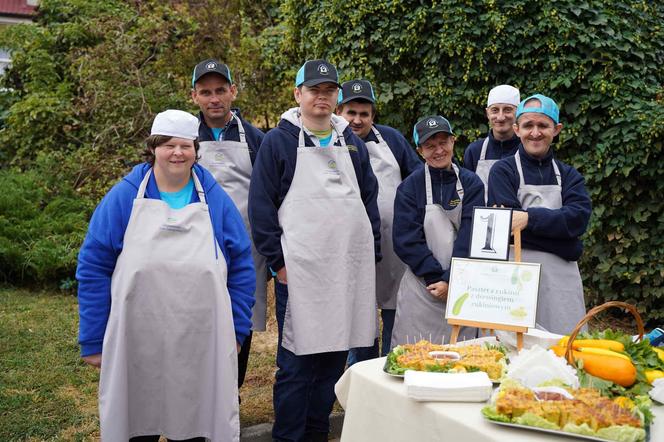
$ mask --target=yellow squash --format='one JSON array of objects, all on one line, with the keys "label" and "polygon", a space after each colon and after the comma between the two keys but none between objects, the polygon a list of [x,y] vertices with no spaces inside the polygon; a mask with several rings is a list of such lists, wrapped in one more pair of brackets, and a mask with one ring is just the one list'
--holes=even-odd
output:
[{"label": "yellow squash", "polygon": [[645,370],[645,375],[647,379],[647,380],[651,385],[657,379],[664,378],[664,371],[660,370]]},{"label": "yellow squash", "polygon": [[[596,354],[574,350],[573,357],[576,361],[580,359],[584,361],[583,369],[588,373],[602,379],[608,380],[624,387],[628,387],[634,384],[636,380],[636,369],[629,358],[625,359],[619,355]],[[550,347],[556,355],[564,357],[566,348],[561,346]]]},{"label": "yellow squash", "polygon": [[[602,348],[609,350],[620,352],[624,351],[624,345],[620,342],[611,340],[603,339],[575,339],[572,345],[575,350],[581,347]],[[566,347],[570,336],[563,336],[558,343],[559,346]]]}]

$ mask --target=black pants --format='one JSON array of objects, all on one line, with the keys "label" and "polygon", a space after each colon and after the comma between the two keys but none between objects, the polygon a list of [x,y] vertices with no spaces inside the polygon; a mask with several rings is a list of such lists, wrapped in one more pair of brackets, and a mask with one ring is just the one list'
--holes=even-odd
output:
[{"label": "black pants", "polygon": [[241,348],[240,353],[238,353],[238,389],[242,386],[244,381],[247,369],[248,361],[250,350],[253,332],[251,330],[250,333],[245,339]]}]

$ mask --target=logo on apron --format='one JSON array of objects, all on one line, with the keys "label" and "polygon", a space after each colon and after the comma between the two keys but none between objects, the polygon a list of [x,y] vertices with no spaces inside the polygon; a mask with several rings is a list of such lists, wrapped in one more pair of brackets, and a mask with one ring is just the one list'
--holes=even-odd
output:
[{"label": "logo on apron", "polygon": [[340,175],[340,171],[338,169],[337,164],[335,160],[329,160],[327,163],[328,169],[324,173],[336,175]]},{"label": "logo on apron", "polygon": [[178,223],[178,219],[174,217],[170,216],[166,219],[166,223],[165,223],[160,226],[160,230],[170,231],[177,232],[185,232],[189,230],[183,226],[176,223]]},{"label": "logo on apron", "polygon": [[215,152],[213,159],[211,163],[213,165],[220,166],[224,165],[225,161],[225,156],[223,152]]}]

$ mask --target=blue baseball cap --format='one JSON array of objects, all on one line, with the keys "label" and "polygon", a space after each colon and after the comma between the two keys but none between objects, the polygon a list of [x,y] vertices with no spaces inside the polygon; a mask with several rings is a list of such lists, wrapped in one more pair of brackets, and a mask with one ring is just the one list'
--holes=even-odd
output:
[{"label": "blue baseball cap", "polygon": [[340,86],[338,82],[338,75],[336,67],[327,61],[322,59],[315,60],[309,60],[304,63],[297,73],[295,84],[296,87],[305,86],[310,87],[322,83],[329,82],[334,84],[338,87]]},{"label": "blue baseball cap", "polygon": [[375,103],[375,97],[372,85],[369,81],[356,79],[344,82],[341,86],[338,97],[338,104],[344,104],[350,101],[359,100],[367,101],[371,103]]},{"label": "blue baseball cap", "polygon": [[422,118],[416,123],[413,130],[413,136],[416,146],[419,146],[436,133],[443,132],[454,136],[452,127],[448,120],[441,116],[435,115]]},{"label": "blue baseball cap", "polygon": [[[545,115],[552,119],[555,124],[559,124],[559,109],[554,100],[546,96],[539,94],[530,96],[519,103],[516,112],[516,119],[518,120],[519,116],[525,113],[540,113]],[[540,107],[525,107],[526,103],[533,100],[538,100],[540,103]]]}]

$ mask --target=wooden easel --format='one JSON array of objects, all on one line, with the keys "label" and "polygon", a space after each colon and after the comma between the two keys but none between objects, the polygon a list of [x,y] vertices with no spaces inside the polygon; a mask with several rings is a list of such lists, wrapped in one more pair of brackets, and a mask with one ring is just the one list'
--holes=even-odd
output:
[{"label": "wooden easel", "polygon": [[[516,332],[517,338],[517,350],[520,351],[523,347],[523,333],[529,331],[527,327],[505,325],[476,321],[456,319],[447,319],[448,324],[452,325],[452,330],[450,340],[450,344],[456,344],[460,331],[461,326],[467,326],[476,327],[483,331],[485,329],[489,329],[490,334],[493,335],[493,330],[502,330]],[[521,262],[521,237],[520,230],[513,230],[514,242],[514,262]]]}]

